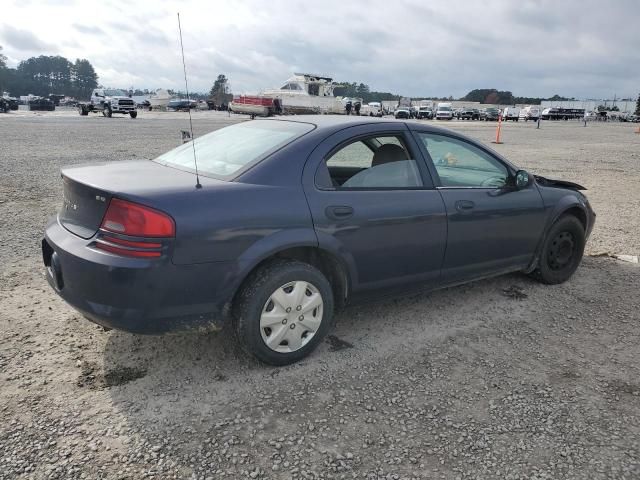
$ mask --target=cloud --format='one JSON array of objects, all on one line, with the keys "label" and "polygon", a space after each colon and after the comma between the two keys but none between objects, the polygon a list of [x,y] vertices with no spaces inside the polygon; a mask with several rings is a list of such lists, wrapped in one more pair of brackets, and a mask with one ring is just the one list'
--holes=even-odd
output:
[{"label": "cloud", "polygon": [[35,34],[28,30],[22,30],[7,24],[2,26],[1,34],[8,47],[9,46],[16,50],[20,51],[44,53],[49,53],[56,52],[57,48],[55,45],[49,44],[39,39]]},{"label": "cloud", "polygon": [[74,23],[72,26],[74,29],[81,33],[89,35],[99,35],[103,36],[107,34],[101,28],[96,25],[92,25],[90,26],[83,24],[78,23]]},{"label": "cloud", "polygon": [[[216,2],[214,9],[207,0],[155,1],[104,0],[101,4],[99,28],[85,23],[96,15],[93,2],[22,4],[18,1],[9,6],[4,18],[15,18],[23,30],[0,28],[0,39],[9,58],[23,58],[54,44],[66,58],[88,58],[98,71],[101,83],[116,87],[183,88],[176,10],[180,9],[189,82],[192,90],[208,91],[218,74],[225,73],[235,93],[257,92],[264,88],[280,86],[295,71],[306,71],[332,76],[337,80],[363,82],[375,90],[388,91],[408,96],[461,96],[475,88],[496,88],[524,96],[550,96],[556,93],[574,97],[637,96],[640,76],[640,35],[629,21],[640,17],[640,2],[629,0],[602,2],[598,0],[487,0],[479,3],[466,0],[378,0],[364,1],[325,0],[316,6],[288,0]],[[55,29],[50,26],[53,17],[58,18]]]}]

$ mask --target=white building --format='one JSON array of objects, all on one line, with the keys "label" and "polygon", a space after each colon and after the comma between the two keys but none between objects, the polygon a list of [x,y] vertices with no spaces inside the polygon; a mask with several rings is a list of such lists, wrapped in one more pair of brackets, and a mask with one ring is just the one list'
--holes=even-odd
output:
[{"label": "white building", "polygon": [[556,107],[554,108],[569,108],[584,109],[587,111],[595,111],[599,105],[603,105],[607,107],[617,106],[620,112],[625,113],[634,113],[636,108],[636,100],[627,100],[595,99],[590,100],[558,101],[545,100],[541,102],[541,109]]}]

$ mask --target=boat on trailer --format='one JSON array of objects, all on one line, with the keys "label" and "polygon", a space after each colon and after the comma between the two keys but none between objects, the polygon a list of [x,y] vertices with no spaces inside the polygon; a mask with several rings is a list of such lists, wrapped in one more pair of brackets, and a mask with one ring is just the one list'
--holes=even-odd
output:
[{"label": "boat on trailer", "polygon": [[235,113],[247,114],[253,116],[262,116],[266,117],[281,113],[282,113],[282,108],[279,100],[273,98],[261,96],[240,95],[233,98],[233,99],[229,104],[229,109]]},{"label": "boat on trailer", "polygon": [[334,90],[335,84],[332,78],[315,74],[303,73],[296,73],[288,79],[283,86],[277,89],[266,89],[260,95],[280,100],[284,114],[326,114],[330,113],[339,114],[345,112],[345,107],[342,101],[342,97],[334,97]]},{"label": "boat on trailer", "polygon": [[161,89],[157,89],[148,99],[149,103],[152,108],[166,108],[171,99],[172,101],[172,96],[167,90]]}]

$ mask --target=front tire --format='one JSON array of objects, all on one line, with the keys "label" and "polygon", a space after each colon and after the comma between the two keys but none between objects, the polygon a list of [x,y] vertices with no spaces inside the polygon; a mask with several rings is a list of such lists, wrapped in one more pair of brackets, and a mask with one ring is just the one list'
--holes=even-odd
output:
[{"label": "front tire", "polygon": [[243,349],[264,363],[277,366],[292,364],[302,359],[311,353],[325,337],[332,325],[334,302],[331,285],[325,276],[313,266],[298,261],[288,260],[277,260],[259,268],[247,281],[234,301],[233,311],[235,332],[239,343]]},{"label": "front tire", "polygon": [[137,117],[137,111],[131,111],[129,114],[132,119],[138,118]]},{"label": "front tire", "polygon": [[111,118],[112,116],[112,110],[110,106],[111,105],[105,105],[104,109],[103,110],[103,115],[106,117]]},{"label": "front tire", "polygon": [[583,255],[585,244],[585,231],[583,225],[575,216],[566,215],[559,218],[549,230],[541,252],[537,269],[532,273],[533,277],[543,283],[552,285],[562,283],[569,279],[579,266]]}]

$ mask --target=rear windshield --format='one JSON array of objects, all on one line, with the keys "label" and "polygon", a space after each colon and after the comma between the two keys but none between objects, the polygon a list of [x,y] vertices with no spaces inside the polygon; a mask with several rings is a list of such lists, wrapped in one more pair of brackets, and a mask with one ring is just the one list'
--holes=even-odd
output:
[{"label": "rear windshield", "polygon": [[[246,167],[259,161],[288,143],[314,129],[313,125],[295,122],[263,120],[257,120],[241,123],[220,129],[199,138],[195,139],[194,143],[199,173],[219,178],[229,179]],[[154,161],[170,166],[189,171],[195,171],[192,142],[188,142],[158,157]]]}]

